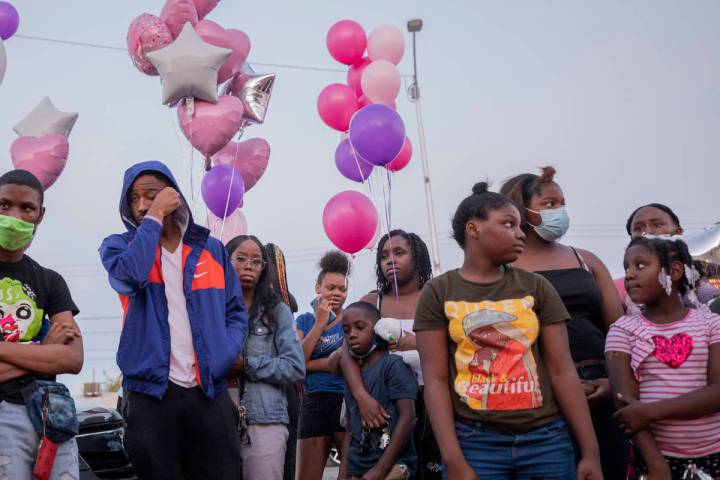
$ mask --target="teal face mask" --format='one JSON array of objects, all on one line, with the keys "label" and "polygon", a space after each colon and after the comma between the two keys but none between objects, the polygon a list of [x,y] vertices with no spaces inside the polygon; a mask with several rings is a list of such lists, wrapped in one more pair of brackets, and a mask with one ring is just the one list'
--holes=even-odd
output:
[{"label": "teal face mask", "polygon": [[35,224],[27,222],[11,216],[0,215],[0,248],[5,250],[14,252],[27,246],[33,239],[35,228]]},{"label": "teal face mask", "polygon": [[550,242],[558,240],[568,232],[570,221],[569,216],[564,206],[556,209],[548,209],[537,211],[526,209],[529,211],[540,215],[542,220],[539,226],[533,226],[536,233],[543,239]]}]

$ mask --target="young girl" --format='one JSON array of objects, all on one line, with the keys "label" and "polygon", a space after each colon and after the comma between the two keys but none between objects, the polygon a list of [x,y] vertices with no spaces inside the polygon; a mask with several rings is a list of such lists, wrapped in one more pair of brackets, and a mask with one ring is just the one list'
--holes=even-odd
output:
[{"label": "young girl", "polygon": [[[691,266],[691,258],[683,241],[640,237],[632,240],[625,253],[625,286],[632,301],[641,307],[643,313],[621,317],[611,328],[607,336],[606,357],[612,387],[622,408],[615,414],[621,426],[631,436],[636,450],[635,475],[646,475],[651,479],[716,478],[720,476],[720,348],[720,318],[704,309],[687,309],[680,296],[694,287],[698,274]],[[709,477],[684,476],[687,471],[697,476],[700,470]]]},{"label": "young girl", "polygon": [[[485,478],[547,478],[567,480],[602,478],[598,449],[587,405],[569,350],[565,323],[570,317],[553,287],[541,276],[508,266],[522,254],[525,235],[521,228],[519,211],[507,197],[487,191],[487,183],[479,183],[457,209],[452,222],[454,238],[465,253],[463,265],[428,282],[422,293],[415,319],[415,328],[425,384],[425,400],[443,460],[445,477],[454,480]],[[566,420],[579,445],[581,459],[576,468],[573,444]]]},{"label": "young girl", "polygon": [[547,279],[559,294],[571,317],[567,325],[570,352],[590,406],[593,424],[601,451],[601,461],[605,479],[623,479],[627,473],[629,450],[628,440],[612,419],[615,410],[604,361],[605,336],[609,325],[623,315],[624,311],[611,277],[603,262],[591,252],[560,243],[561,237],[568,231],[570,220],[565,210],[565,199],[562,188],[554,180],[555,168],[545,167],[540,175],[522,174],[508,179],[501,188],[500,192],[515,202],[520,209],[522,228],[526,235],[524,251],[514,263],[515,267],[538,273]]},{"label": "young girl", "polygon": [[[388,420],[377,428],[365,428],[354,396],[346,388],[345,397],[347,412],[347,430],[338,479],[365,480],[406,480],[415,475],[417,459],[413,443],[412,432],[415,421],[415,401],[417,390],[415,375],[399,356],[388,354],[386,343],[375,334],[374,325],[380,318],[380,313],[371,303],[357,302],[352,304],[344,311],[342,322],[349,353],[362,369],[362,380],[368,393],[378,402],[388,414]],[[336,354],[331,362],[334,370],[340,374]]]},{"label": "young girl", "polygon": [[[422,288],[432,276],[432,268],[427,246],[418,235],[400,230],[393,230],[379,239],[377,247],[376,270],[377,289],[363,297],[362,301],[374,304],[381,313],[383,326],[401,334],[389,346],[391,352],[401,355],[414,370],[420,390],[415,408],[418,420],[414,430],[414,440],[418,456],[416,480],[432,480],[441,478],[441,461],[439,451],[430,426],[422,398],[423,379],[417,355],[417,350],[413,328],[415,312]],[[346,382],[357,402],[364,425],[376,427],[385,422],[385,412],[375,399],[367,392],[363,384],[359,367],[346,354],[341,362]]]},{"label": "young girl", "polygon": [[343,380],[329,370],[328,357],[342,345],[344,337],[341,319],[342,309],[347,297],[347,279],[349,272],[349,261],[347,256],[337,251],[332,251],[325,254],[320,261],[320,270],[314,292],[319,296],[312,302],[314,313],[305,313],[297,318],[297,333],[301,340],[306,364],[305,393],[302,404],[298,433],[297,480],[320,480],[323,474],[325,463],[332,445],[342,454],[344,430],[340,423],[340,418],[344,387]]},{"label": "young girl", "polygon": [[248,332],[242,355],[235,361],[234,374],[241,374],[243,381],[235,384],[241,388],[230,388],[231,397],[243,407],[248,425],[245,440],[241,446],[243,473],[244,478],[261,478],[265,480],[283,480],[286,444],[289,434],[288,425],[289,421],[284,384],[299,381],[304,377],[304,361],[301,347],[294,330],[292,313],[273,288],[273,272],[268,266],[268,257],[262,244],[255,236],[241,235],[231,240],[226,247],[241,285],[246,306],[249,311]]}]

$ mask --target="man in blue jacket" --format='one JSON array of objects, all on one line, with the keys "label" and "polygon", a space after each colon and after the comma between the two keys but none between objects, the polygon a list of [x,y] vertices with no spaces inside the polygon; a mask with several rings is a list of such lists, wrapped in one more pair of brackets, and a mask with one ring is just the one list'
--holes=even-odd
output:
[{"label": "man in blue jacket", "polygon": [[221,242],[209,236],[209,230],[196,225],[169,169],[159,161],[138,163],[126,171],[120,203],[120,214],[128,232],[107,237],[100,247],[101,260],[108,273],[111,286],[119,294],[124,312],[123,326],[116,360],[123,374],[124,414],[127,423],[126,446],[139,477],[150,479],[240,479],[240,440],[238,432],[238,413],[227,392],[226,376],[240,353],[247,333],[247,314],[238,280],[226,251]]}]

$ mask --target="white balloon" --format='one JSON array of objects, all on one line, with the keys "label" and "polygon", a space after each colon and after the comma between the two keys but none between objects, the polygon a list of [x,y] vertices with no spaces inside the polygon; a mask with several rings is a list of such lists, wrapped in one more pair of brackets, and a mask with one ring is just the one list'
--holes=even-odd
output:
[{"label": "white balloon", "polygon": [[78,117],[78,113],[72,112],[64,112],[57,109],[52,103],[49,97],[45,96],[39,103],[25,118],[15,125],[14,130],[18,136],[22,136],[41,137],[50,134],[61,134],[67,138],[71,132]]},{"label": "white balloon", "polygon": [[162,103],[168,105],[187,97],[193,97],[215,103],[217,102],[217,83],[218,71],[226,59],[232,54],[232,50],[214,46],[202,40],[190,23],[186,23],[183,29],[174,42],[161,49],[146,54],[147,58],[159,72],[163,89]]}]

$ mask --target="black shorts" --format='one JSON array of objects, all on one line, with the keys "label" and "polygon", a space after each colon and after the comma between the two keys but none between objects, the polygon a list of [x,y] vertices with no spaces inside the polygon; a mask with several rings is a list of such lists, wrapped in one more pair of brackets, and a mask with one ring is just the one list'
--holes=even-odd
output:
[{"label": "black shorts", "polygon": [[304,439],[316,437],[325,437],[337,432],[344,432],[345,430],[340,424],[340,418],[343,399],[343,394],[323,392],[317,392],[313,393],[306,393],[303,398],[298,431],[298,439]]}]

